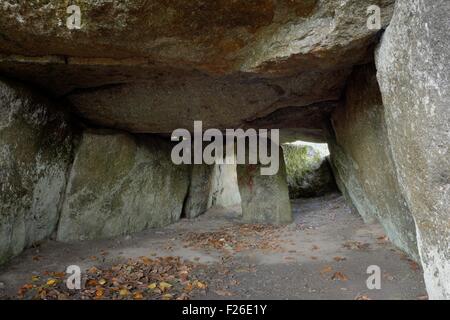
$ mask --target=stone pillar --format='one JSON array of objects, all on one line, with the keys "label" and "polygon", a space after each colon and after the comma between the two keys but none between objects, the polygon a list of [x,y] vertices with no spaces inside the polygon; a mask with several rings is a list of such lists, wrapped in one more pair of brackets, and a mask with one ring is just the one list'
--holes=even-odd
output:
[{"label": "stone pillar", "polygon": [[239,189],[241,197],[241,201],[243,220],[248,223],[256,223],[273,224],[277,225],[290,223],[293,221],[286,176],[286,171],[283,153],[280,147],[280,165],[278,173],[271,176],[269,175],[265,176],[260,174],[261,164],[253,165],[249,164],[237,166],[237,173]]},{"label": "stone pillar", "polygon": [[121,131],[93,129],[87,129],[82,134],[71,170],[62,208],[56,239],[63,242],[106,238],[138,232],[146,229],[164,227],[179,220],[182,213],[183,203],[187,195],[189,183],[189,166],[175,166],[170,157],[172,144],[159,137],[150,135],[141,135],[135,136]]},{"label": "stone pillar", "polygon": [[219,206],[225,208],[240,205],[241,201],[237,179],[237,168],[236,164],[219,164],[215,166],[214,180],[213,183],[213,188],[212,192],[210,196],[210,206]]},{"label": "stone pillar", "polygon": [[25,248],[50,236],[56,228],[59,212],[59,206],[66,183],[66,173],[71,161],[72,137],[67,119],[63,112],[50,101],[24,86],[12,81],[0,79],[0,264],[19,253]]}]

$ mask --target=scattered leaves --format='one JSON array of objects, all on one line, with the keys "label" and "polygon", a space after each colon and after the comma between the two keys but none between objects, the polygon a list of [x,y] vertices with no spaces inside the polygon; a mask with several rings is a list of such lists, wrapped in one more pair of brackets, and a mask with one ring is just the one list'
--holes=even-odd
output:
[{"label": "scattered leaves", "polygon": [[60,272],[45,272],[41,275],[33,275],[31,284],[26,284],[21,287],[17,297],[23,299],[61,300],[72,299],[110,299],[114,300],[121,299],[145,300],[143,299],[186,300],[195,292],[205,292],[208,287],[207,283],[196,278],[194,272],[199,265],[183,260],[179,257],[165,257],[155,258],[141,257],[137,259],[130,259],[125,262],[117,264],[107,268],[91,267],[84,273],[82,290],[68,290],[63,279],[66,273]]},{"label": "scattered leaves", "polygon": [[228,253],[231,253],[257,249],[272,252],[281,252],[285,250],[275,240],[279,239],[281,232],[279,232],[280,227],[267,225],[249,224],[243,224],[224,227],[216,231],[200,233],[188,233],[185,237],[186,247],[192,247],[198,249],[211,249],[222,250]]},{"label": "scattered leaves", "polygon": [[343,245],[344,248],[351,250],[366,250],[370,249],[370,244],[368,243],[364,243],[357,241],[349,240],[351,241],[346,241]]}]

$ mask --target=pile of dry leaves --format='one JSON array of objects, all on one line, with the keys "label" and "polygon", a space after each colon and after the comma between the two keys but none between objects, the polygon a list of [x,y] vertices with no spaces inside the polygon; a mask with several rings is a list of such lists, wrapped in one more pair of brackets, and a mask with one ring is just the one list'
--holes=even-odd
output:
[{"label": "pile of dry leaves", "polygon": [[257,249],[265,251],[275,251],[279,252],[284,251],[278,241],[281,234],[280,227],[265,225],[241,224],[243,225],[237,225],[224,227],[216,231],[199,233],[189,233],[185,235],[184,239],[186,246],[198,249],[208,249],[225,250],[229,252],[238,252],[246,250],[252,250]]},{"label": "pile of dry leaves", "polygon": [[198,279],[192,274],[196,267],[194,263],[184,261],[178,257],[167,257],[151,259],[147,257],[142,257],[138,259],[131,259],[126,262],[102,269],[94,267],[90,268],[83,276],[82,290],[68,290],[66,283],[66,272],[46,272],[39,276],[35,275],[31,278],[31,282],[22,286],[18,293],[18,299],[41,299],[52,300],[81,299],[142,300],[146,299],[183,300],[189,299],[192,293],[205,293],[208,284]]}]

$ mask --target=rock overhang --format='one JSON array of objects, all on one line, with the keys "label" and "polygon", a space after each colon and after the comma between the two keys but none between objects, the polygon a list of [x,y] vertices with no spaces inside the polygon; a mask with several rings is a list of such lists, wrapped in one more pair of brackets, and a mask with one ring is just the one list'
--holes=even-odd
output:
[{"label": "rock overhang", "polygon": [[191,1],[187,3],[183,1],[127,1],[115,2],[99,0],[95,1],[78,1],[82,14],[82,29],[70,30],[64,25],[67,14],[66,2],[52,1],[3,1],[0,38],[0,73],[33,83],[57,96],[67,98],[71,110],[94,124],[141,133],[169,133],[177,128],[190,128],[195,120],[203,120],[206,127],[221,129],[243,127],[256,122],[274,126],[269,120],[277,117],[280,112],[293,111],[292,118],[299,121],[279,122],[280,128],[288,140],[302,138],[306,140],[324,141],[324,127],[331,107],[340,99],[348,76],[353,66],[372,59],[372,49],[378,38],[378,31],[367,29],[367,8],[375,3],[381,7],[383,27],[390,22],[394,0],[362,1],[335,1],[319,0],[297,1]]}]

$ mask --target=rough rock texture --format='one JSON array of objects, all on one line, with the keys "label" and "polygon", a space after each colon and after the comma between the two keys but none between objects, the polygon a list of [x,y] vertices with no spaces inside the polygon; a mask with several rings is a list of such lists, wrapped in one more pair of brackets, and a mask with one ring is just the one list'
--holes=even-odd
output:
[{"label": "rough rock texture", "polygon": [[352,64],[365,57],[367,46],[372,43],[375,32],[366,28],[367,8],[375,3],[383,8],[384,26],[389,22],[393,0],[348,0],[344,2],[325,0],[304,0],[300,1],[280,0],[240,0],[232,2],[225,0],[210,2],[196,0],[188,2],[177,0],[150,2],[143,0],[112,2],[108,0],[78,0],[82,16],[82,26],[80,30],[70,30],[66,27],[67,11],[67,2],[31,0],[26,2],[18,0],[2,0],[0,4],[2,39],[0,49],[3,53],[36,57],[49,55],[88,58],[133,59],[141,58],[142,62],[189,67],[194,66],[204,71],[216,73],[229,73],[233,71],[250,71],[263,70],[271,73],[280,70],[291,73],[290,66],[299,64],[305,69],[316,69]]},{"label": "rough rock texture", "polygon": [[376,77],[376,69],[372,64],[357,68],[351,78],[348,84],[345,97],[345,103],[336,109],[332,116],[332,122],[335,135],[335,139],[330,141],[331,158],[339,187],[366,222],[377,220],[382,224],[390,240],[415,259],[419,261],[414,220],[406,204],[399,187],[387,133],[384,115],[384,109]]},{"label": "rough rock texture", "polygon": [[247,122],[244,127],[245,128],[280,129],[281,143],[285,143],[294,142],[298,140],[306,140],[313,142],[322,142],[326,141],[328,123],[332,112],[339,104],[339,102],[329,101],[318,103],[303,107],[288,107],[280,109],[266,116]]},{"label": "rough rock texture", "polygon": [[280,165],[278,173],[274,175],[260,175],[260,164],[254,165],[249,164],[245,165],[237,165],[237,173],[238,183],[241,199],[241,204],[243,217],[243,221],[250,223],[279,224],[287,224],[292,222],[292,213],[286,175],[286,169],[282,150],[280,146]]},{"label": "rough rock texture", "polygon": [[192,165],[191,172],[189,190],[188,195],[185,201],[183,209],[183,213],[186,218],[194,218],[206,212],[211,206],[210,198],[213,191],[213,186],[215,170],[215,165],[207,165]]},{"label": "rough rock texture", "polygon": [[[246,123],[264,117],[281,108],[307,106],[318,101],[338,100],[349,71],[329,71],[317,71],[305,72],[289,78],[271,79],[252,79],[247,75],[216,77],[201,75],[185,77],[161,77],[156,80],[129,84],[109,86],[92,90],[78,91],[69,95],[68,98],[77,112],[91,121],[105,126],[121,128],[133,132],[169,133],[179,128],[193,129],[194,120],[202,120],[204,129],[211,128],[225,129],[245,126]],[[311,122],[321,139],[321,122]],[[328,106],[324,103],[319,111],[328,112]]]},{"label": "rough rock texture", "polygon": [[69,179],[57,234],[57,240],[64,241],[84,240],[98,238],[104,238],[131,233],[148,228],[165,226],[178,220],[181,216],[183,203],[188,191],[189,181],[189,168],[185,166],[177,166],[172,163],[170,156],[171,144],[157,137],[145,136],[134,137],[128,134],[110,131],[87,130],[83,134],[75,156]]},{"label": "rough rock texture", "polygon": [[230,206],[240,205],[241,199],[238,185],[237,174],[237,168],[236,164],[220,164],[215,166],[214,178],[213,183],[213,191],[211,195],[211,206],[232,207]]},{"label": "rough rock texture", "polygon": [[450,132],[450,36],[449,1],[443,0],[429,1],[425,0],[397,1],[393,22],[384,35],[377,56],[378,78],[386,111],[387,129],[401,190],[414,217],[417,228],[417,239],[428,292],[431,299],[450,299],[450,156],[449,152]]},{"label": "rough rock texture", "polygon": [[21,85],[13,82],[0,79],[0,263],[19,253],[26,247],[51,235],[57,225],[60,202],[66,183],[66,174],[71,157],[71,134],[64,114],[53,106],[51,102]]},{"label": "rough rock texture", "polygon": [[309,146],[301,146],[289,144],[283,145],[283,150],[286,164],[287,180],[289,191],[289,197],[292,199],[322,196],[329,192],[336,190],[336,187],[330,165],[327,158],[322,158],[319,153],[315,151],[313,147]]},{"label": "rough rock texture", "polygon": [[[132,133],[170,134],[176,128],[192,128],[194,120],[203,120],[203,128],[280,128],[284,142],[299,139],[325,141],[329,115],[334,119],[335,140],[331,139],[334,169],[341,189],[366,219],[380,219],[392,241],[416,257],[415,236],[431,299],[449,298],[450,292],[449,116],[450,4],[448,0],[398,0],[392,25],[387,29],[377,55],[378,78],[381,88],[384,110],[375,84],[373,68],[363,67],[354,74],[346,93],[346,105],[338,103],[354,66],[370,63],[381,32],[367,29],[367,8],[371,5],[381,6],[383,28],[390,22],[394,0],[253,0],[219,1],[76,0],[82,12],[82,30],[69,30],[65,25],[68,1],[34,0],[0,0],[0,73],[35,85],[51,95],[69,102],[65,107],[83,118],[85,124],[126,130]],[[82,134],[63,201],[60,196],[66,182],[65,173],[70,157],[70,137],[62,115],[49,104],[17,86],[1,82],[0,87],[0,165],[1,171],[0,262],[25,247],[48,236],[54,231],[61,201],[62,209],[57,238],[64,241],[112,236],[168,224],[179,219],[188,192],[190,167],[175,167],[170,160],[170,144],[157,138],[113,131],[88,130]],[[239,185],[244,220],[248,222],[287,223],[292,220],[283,161],[278,176],[259,176],[259,165],[238,166]],[[189,215],[196,215],[205,205],[207,196],[195,199],[193,191],[187,199]],[[206,206],[235,198],[236,192],[209,194]],[[206,187],[200,177],[190,190]]]},{"label": "rough rock texture", "polygon": [[[289,107],[299,118],[296,126],[288,132],[290,139],[302,138],[324,141],[322,118],[318,115],[319,122],[308,122],[308,117],[297,110],[318,103],[327,102],[334,103],[339,97],[352,66],[371,58],[372,49],[377,40],[378,31],[366,28],[368,6],[376,4],[381,7],[383,27],[389,23],[394,0],[291,0],[185,1],[177,0],[149,2],[144,0],[124,1],[99,0],[95,1],[78,0],[82,15],[82,29],[70,30],[66,27],[67,3],[59,1],[38,1],[0,0],[0,72],[35,83],[58,95],[67,95],[77,113],[95,123],[136,132],[169,133],[178,127],[191,128],[193,120],[203,120],[206,127],[223,128],[244,126],[248,122],[269,116],[280,109]],[[316,111],[329,114],[329,106]]]}]

